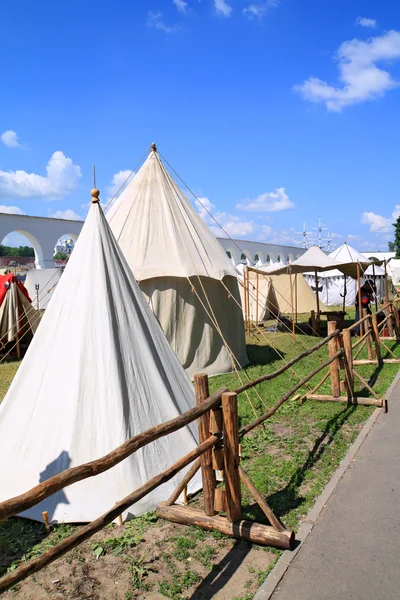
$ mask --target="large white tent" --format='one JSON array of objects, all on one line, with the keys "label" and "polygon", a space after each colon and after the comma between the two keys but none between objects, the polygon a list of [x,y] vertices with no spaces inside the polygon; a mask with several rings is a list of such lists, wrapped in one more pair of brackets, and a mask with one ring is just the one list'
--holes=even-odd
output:
[{"label": "large white tent", "polygon": [[[66,469],[101,457],[135,435],[172,418],[193,407],[195,402],[192,384],[170,347],[161,329],[145,300],[96,200],[98,190],[92,190],[94,200],[76,246],[29,349],[0,408],[0,501],[15,496]],[[22,516],[40,520],[42,511],[46,509],[52,522],[85,522],[96,518],[124,497],[196,447],[196,424],[150,443],[110,470],[91,478],[75,483],[24,512]],[[181,479],[178,475],[131,507],[129,514],[138,515],[155,508],[159,501],[166,499]],[[192,481],[189,492],[201,488],[199,475]],[[63,360],[66,348],[70,349],[67,360]]]},{"label": "large white tent", "polygon": [[114,234],[151,308],[156,316],[181,363],[191,377],[200,370],[210,375],[231,371],[233,365],[242,366],[247,363],[244,329],[236,271],[222,247],[171,176],[153,144],[148,158],[108,211],[107,218]]},{"label": "large white tent", "polygon": [[36,307],[34,308],[41,310],[46,309],[59,281],[63,272],[63,268],[54,268],[50,269],[32,269],[27,272],[26,278],[24,283],[32,300],[32,304]]}]

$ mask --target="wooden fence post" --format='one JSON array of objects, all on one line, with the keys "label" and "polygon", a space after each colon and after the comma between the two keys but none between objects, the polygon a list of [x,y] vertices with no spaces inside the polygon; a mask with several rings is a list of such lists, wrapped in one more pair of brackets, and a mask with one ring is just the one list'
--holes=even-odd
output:
[{"label": "wooden fence post", "polygon": [[[335,397],[340,397],[340,386],[339,359],[337,359],[330,364],[330,373],[332,396]],[[339,349],[338,337],[331,339],[328,343],[329,356],[332,357]],[[337,322],[333,320],[327,322],[328,330],[328,335],[334,332],[337,328]]]},{"label": "wooden fence post", "polygon": [[374,314],[370,316],[370,323],[372,330],[372,334],[374,342],[376,359],[377,359],[379,365],[383,364],[381,353],[380,344],[379,333],[377,319],[377,315],[375,312]]},{"label": "wooden fence post", "polygon": [[396,340],[400,342],[400,319],[398,305],[398,300],[394,299],[392,304],[394,316],[394,324],[396,336]]},{"label": "wooden fence post", "polygon": [[354,398],[354,387],[353,364],[352,350],[351,333],[351,329],[344,329],[342,333],[343,337],[343,343],[345,358],[346,384],[346,389],[348,398]]},{"label": "wooden fence post", "polygon": [[239,469],[239,448],[238,423],[237,394],[234,392],[225,392],[222,396],[223,426],[224,428],[224,454],[225,472],[226,494],[226,516],[228,521],[233,522],[239,521],[242,517],[241,502],[241,495]]},{"label": "wooden fence post", "polygon": [[[201,456],[201,466],[203,487],[204,509],[206,515],[211,516],[216,514],[214,507],[215,488],[216,484],[215,473],[212,460],[212,448]],[[208,375],[201,373],[194,376],[196,399],[196,404],[200,406],[209,396]],[[210,422],[210,416],[208,412],[198,419],[199,435],[199,442],[200,444],[209,438]]]},{"label": "wooden fence post", "polygon": [[[372,361],[374,357],[373,354],[372,340],[371,335],[370,321],[369,319],[365,321],[364,320],[365,326],[366,341],[368,353],[368,359]],[[368,314],[368,313],[367,309],[364,308],[362,311],[362,316],[367,318]]]},{"label": "wooden fence post", "polygon": [[388,332],[390,337],[394,337],[394,319],[392,303],[389,303],[389,304],[387,308],[388,322],[387,320],[388,326]]}]

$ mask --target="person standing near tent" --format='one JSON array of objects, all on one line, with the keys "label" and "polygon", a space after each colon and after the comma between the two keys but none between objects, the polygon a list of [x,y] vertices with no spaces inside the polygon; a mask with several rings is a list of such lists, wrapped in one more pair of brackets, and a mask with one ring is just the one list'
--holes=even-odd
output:
[{"label": "person standing near tent", "polygon": [[[361,305],[362,309],[366,309],[368,314],[372,314],[372,311],[370,307],[371,302],[372,298],[373,292],[372,288],[370,284],[364,284],[361,288]],[[359,312],[358,298],[357,297],[356,305],[355,320],[356,324],[362,317]],[[360,325],[354,329],[356,334],[360,334]]]}]

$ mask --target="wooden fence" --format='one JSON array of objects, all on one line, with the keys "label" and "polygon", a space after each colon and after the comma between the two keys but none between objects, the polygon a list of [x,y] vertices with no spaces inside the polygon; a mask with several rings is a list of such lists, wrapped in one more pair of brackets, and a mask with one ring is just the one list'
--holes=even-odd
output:
[{"label": "wooden fence", "polygon": [[[207,375],[201,374],[195,375],[196,407],[173,419],[135,436],[102,458],[64,471],[16,497],[0,503],[0,520],[16,515],[39,503],[67,486],[110,469],[146,445],[187,425],[197,419],[199,428],[199,444],[193,451],[128,495],[105,513],[46,552],[24,564],[0,579],[0,594],[32,574],[40,570],[90,537],[115,519],[136,502],[173,477],[184,468],[192,464],[171,497],[157,507],[157,516],[179,523],[194,525],[255,543],[290,549],[294,543],[294,532],[286,529],[240,465],[240,440],[255,428],[274,415],[281,405],[290,399],[347,402],[345,403],[384,406],[384,401],[355,370],[356,364],[382,364],[386,362],[400,362],[398,358],[382,359],[382,347],[393,354],[383,340],[398,339],[400,331],[397,307],[390,304],[381,309],[387,312],[379,324],[375,315],[364,315],[360,323],[365,325],[365,333],[353,343],[351,332],[354,326],[340,332],[335,322],[328,322],[328,336],[275,371],[248,382],[231,392],[225,386],[210,395]],[[328,358],[295,385],[263,415],[239,429],[237,395],[265,381],[272,380],[326,345],[328,350]],[[190,480],[200,468],[202,473],[204,510],[187,506],[177,505],[176,501],[185,491]],[[269,521],[269,526],[242,519],[241,483],[246,487]],[[309,381],[328,366],[329,368],[317,386],[310,393],[294,395]],[[372,398],[354,397],[354,379],[359,379],[364,387],[372,394]],[[357,360],[354,353],[362,344],[367,345],[370,358],[366,361]],[[317,391],[329,377],[331,385],[331,395],[316,395]],[[383,339],[382,328],[387,324],[392,335]],[[223,474],[223,483],[217,483],[216,470]]]}]

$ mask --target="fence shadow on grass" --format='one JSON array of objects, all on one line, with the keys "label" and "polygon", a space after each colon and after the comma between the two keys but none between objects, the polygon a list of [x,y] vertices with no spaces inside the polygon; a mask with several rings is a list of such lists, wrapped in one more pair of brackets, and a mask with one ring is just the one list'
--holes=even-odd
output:
[{"label": "fence shadow on grass", "polygon": [[43,541],[47,536],[44,525],[40,523],[19,517],[13,517],[4,521],[0,522],[0,577],[6,574],[7,570],[14,562],[19,560],[30,553],[33,547]]},{"label": "fence shadow on grass", "polygon": [[190,600],[206,600],[212,598],[218,592],[224,588],[248,555],[252,548],[252,544],[243,540],[236,540],[233,546],[223,558],[210,572],[201,582],[190,597]]},{"label": "fence shadow on grass", "polygon": [[[344,408],[327,422],[322,433],[315,441],[313,447],[309,452],[305,461],[294,473],[284,488],[267,497],[267,501],[277,516],[281,518],[291,510],[295,509],[304,501],[304,497],[300,495],[300,488],[308,472],[313,469],[323,455],[327,446],[328,446],[334,441],[334,437],[356,409],[356,406],[352,405]],[[266,523],[266,518],[257,504],[246,507],[246,513],[254,519],[262,523]]]}]

